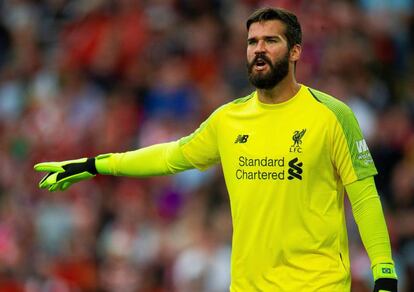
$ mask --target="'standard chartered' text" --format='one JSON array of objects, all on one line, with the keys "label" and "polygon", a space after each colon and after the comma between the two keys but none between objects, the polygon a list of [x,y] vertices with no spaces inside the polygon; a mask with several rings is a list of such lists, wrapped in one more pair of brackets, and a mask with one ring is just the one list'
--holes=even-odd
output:
[{"label": "'standard chartered' text", "polygon": [[[285,177],[285,172],[284,168],[285,164],[285,157],[277,158],[271,158],[266,156],[261,158],[251,158],[244,156],[239,156],[238,163],[239,167],[236,171],[235,175],[238,180],[283,180]],[[255,168],[260,166],[260,169]]]}]

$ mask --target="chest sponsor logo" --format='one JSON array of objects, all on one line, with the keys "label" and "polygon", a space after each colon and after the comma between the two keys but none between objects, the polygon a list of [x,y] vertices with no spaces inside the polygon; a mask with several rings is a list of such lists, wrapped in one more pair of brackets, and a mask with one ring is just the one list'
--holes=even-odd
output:
[{"label": "chest sponsor logo", "polygon": [[289,167],[288,172],[289,175],[288,178],[290,180],[297,178],[296,179],[302,180],[303,167],[302,169],[303,163],[301,162],[299,162],[298,158],[295,158],[288,162]]},{"label": "chest sponsor logo", "polygon": [[242,144],[246,143],[249,137],[249,135],[238,135],[236,138],[235,142],[234,142],[235,144],[239,143]]},{"label": "chest sponsor logo", "polygon": [[294,131],[294,133],[292,137],[293,143],[293,144],[290,148],[290,152],[297,153],[302,153],[302,149],[301,144],[303,143],[302,139],[306,132],[306,129],[301,129],[303,130],[298,130]]},{"label": "chest sponsor logo", "polygon": [[235,174],[237,180],[284,180],[286,179],[291,180],[295,179],[302,180],[303,168],[303,163],[299,161],[298,156],[292,159],[286,163],[285,157],[273,158],[268,157],[256,158],[250,158],[246,156],[239,156],[238,165]]}]

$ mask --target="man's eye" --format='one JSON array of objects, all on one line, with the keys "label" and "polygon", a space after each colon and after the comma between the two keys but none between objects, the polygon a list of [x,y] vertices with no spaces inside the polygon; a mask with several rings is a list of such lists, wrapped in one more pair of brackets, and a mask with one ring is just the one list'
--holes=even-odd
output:
[{"label": "man's eye", "polygon": [[254,45],[258,42],[255,40],[248,40],[247,43],[249,45]]}]

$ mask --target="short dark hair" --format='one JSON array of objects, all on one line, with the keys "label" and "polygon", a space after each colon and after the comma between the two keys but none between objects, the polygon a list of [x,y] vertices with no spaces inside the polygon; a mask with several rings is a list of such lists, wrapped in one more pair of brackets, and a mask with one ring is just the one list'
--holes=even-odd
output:
[{"label": "short dark hair", "polygon": [[257,10],[252,13],[248,18],[246,22],[247,31],[249,29],[252,23],[273,20],[278,20],[282,22],[286,25],[285,35],[287,39],[287,43],[289,51],[295,44],[301,45],[302,41],[302,33],[301,26],[295,14],[285,9],[279,8],[265,7]]}]

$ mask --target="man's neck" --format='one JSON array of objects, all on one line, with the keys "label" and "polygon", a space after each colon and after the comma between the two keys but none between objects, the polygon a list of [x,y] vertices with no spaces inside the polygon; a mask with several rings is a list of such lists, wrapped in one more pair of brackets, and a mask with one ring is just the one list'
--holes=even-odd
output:
[{"label": "man's neck", "polygon": [[271,89],[257,89],[258,97],[259,101],[263,103],[270,104],[275,104],[284,102],[296,95],[300,88],[300,86],[294,78],[286,78],[281,81],[274,87]]}]

